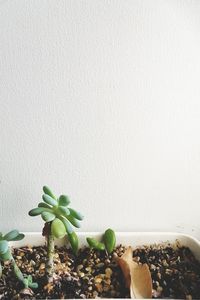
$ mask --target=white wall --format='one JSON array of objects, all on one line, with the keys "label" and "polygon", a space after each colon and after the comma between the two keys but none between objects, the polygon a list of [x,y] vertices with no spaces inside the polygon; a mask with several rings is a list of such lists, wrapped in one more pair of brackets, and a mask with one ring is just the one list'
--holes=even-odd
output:
[{"label": "white wall", "polygon": [[191,233],[200,238],[200,38],[200,1],[154,0],[79,0],[50,0],[1,0],[0,5],[0,102],[0,229],[6,230],[16,227],[24,231],[41,230],[42,222],[39,218],[28,218],[27,211],[35,206],[40,199],[42,185],[47,184],[58,193],[68,193],[73,201],[73,206],[84,213],[85,219],[81,230],[103,230],[110,226],[117,230],[170,230]]}]

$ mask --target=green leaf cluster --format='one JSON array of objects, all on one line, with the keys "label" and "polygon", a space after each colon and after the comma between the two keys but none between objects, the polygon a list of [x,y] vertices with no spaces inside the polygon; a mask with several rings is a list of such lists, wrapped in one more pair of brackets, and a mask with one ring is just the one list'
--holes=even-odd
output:
[{"label": "green leaf cluster", "polygon": [[82,214],[73,209],[69,207],[70,201],[68,195],[61,195],[57,198],[50,189],[50,188],[44,185],[43,190],[44,193],[42,197],[43,201],[38,204],[38,207],[33,209],[29,211],[29,216],[34,216],[41,215],[42,219],[47,223],[51,223],[51,234],[56,238],[62,238],[67,234],[72,247],[75,253],[77,250],[77,245],[78,239],[76,235],[73,227],[80,228],[80,223],[83,219]]},{"label": "green leaf cluster", "polygon": [[24,238],[24,234],[18,232],[20,231],[17,230],[13,230],[4,235],[0,232],[0,260],[3,261],[9,260],[12,259],[12,255],[10,250],[8,242],[11,241],[18,241],[23,239]]}]

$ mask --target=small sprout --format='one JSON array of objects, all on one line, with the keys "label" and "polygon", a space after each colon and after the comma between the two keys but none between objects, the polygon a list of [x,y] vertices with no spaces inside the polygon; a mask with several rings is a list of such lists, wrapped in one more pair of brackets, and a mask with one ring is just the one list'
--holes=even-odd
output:
[{"label": "small sprout", "polygon": [[107,229],[104,234],[103,238],[105,246],[106,249],[109,254],[113,251],[116,245],[116,237],[115,232],[111,229]]},{"label": "small sprout", "polygon": [[116,243],[116,239],[115,232],[111,229],[107,229],[104,234],[103,237],[103,242],[100,242],[98,241],[94,238],[87,237],[86,239],[89,246],[91,248],[103,251],[104,250],[106,250],[108,253],[109,254],[114,250]]},{"label": "small sprout", "polygon": [[103,243],[99,242],[95,239],[93,238],[87,237],[86,239],[90,248],[91,248],[102,251],[105,250],[105,245]]},{"label": "small sprout", "polygon": [[83,216],[80,213],[73,209],[68,207],[70,203],[69,197],[65,195],[61,195],[57,198],[50,189],[49,187],[45,186],[43,188],[44,193],[42,197],[43,201],[38,204],[38,207],[33,209],[29,211],[29,216],[34,216],[41,215],[41,216],[45,223],[44,227],[43,232],[47,239],[48,257],[46,268],[47,274],[49,278],[52,276],[53,272],[54,243],[54,238],[62,238],[67,235],[72,248],[74,254],[77,254],[78,248],[78,239],[76,234],[75,234],[73,226],[79,228],[80,226],[80,221],[83,220]]},{"label": "small sprout", "polygon": [[18,232],[20,231],[16,230],[13,230],[4,235],[4,237],[2,233],[0,233],[0,278],[2,274],[2,269],[1,262],[8,261],[8,260],[11,261],[14,273],[18,280],[22,282],[24,286],[24,288],[38,288],[38,284],[32,282],[32,277],[30,276],[27,277],[29,278],[24,277],[24,276],[17,265],[12,255],[8,242],[11,241],[18,241],[23,239],[24,238],[24,234]]}]

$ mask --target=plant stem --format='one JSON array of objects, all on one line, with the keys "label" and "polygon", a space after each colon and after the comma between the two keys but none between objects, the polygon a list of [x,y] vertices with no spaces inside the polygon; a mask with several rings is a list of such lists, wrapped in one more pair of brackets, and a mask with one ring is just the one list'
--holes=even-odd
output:
[{"label": "plant stem", "polygon": [[48,279],[50,279],[52,277],[54,269],[54,236],[50,234],[47,237],[47,253],[48,259],[46,265],[46,270]]},{"label": "plant stem", "polygon": [[20,280],[23,284],[24,282],[24,277],[21,271],[17,265],[13,257],[12,256],[11,260],[14,272],[18,280]]}]

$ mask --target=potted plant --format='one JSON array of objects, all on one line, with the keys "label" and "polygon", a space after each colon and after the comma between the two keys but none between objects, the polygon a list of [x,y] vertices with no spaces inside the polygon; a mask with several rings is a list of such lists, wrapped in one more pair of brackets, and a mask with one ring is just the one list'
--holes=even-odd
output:
[{"label": "potted plant", "polygon": [[[83,216],[75,210],[69,207],[70,203],[69,197],[65,195],[56,197],[48,187],[43,187],[43,201],[38,203],[38,207],[31,210],[28,215],[35,216],[40,215],[44,221],[44,227],[41,233],[31,233],[21,234],[18,230],[13,230],[7,234],[0,234],[0,299],[56,299],[79,298],[147,298],[200,299],[200,293],[200,243],[193,238],[182,234],[170,233],[117,233],[110,228],[103,233],[76,233],[75,228],[80,227]],[[42,241],[45,237],[46,243]]]}]

